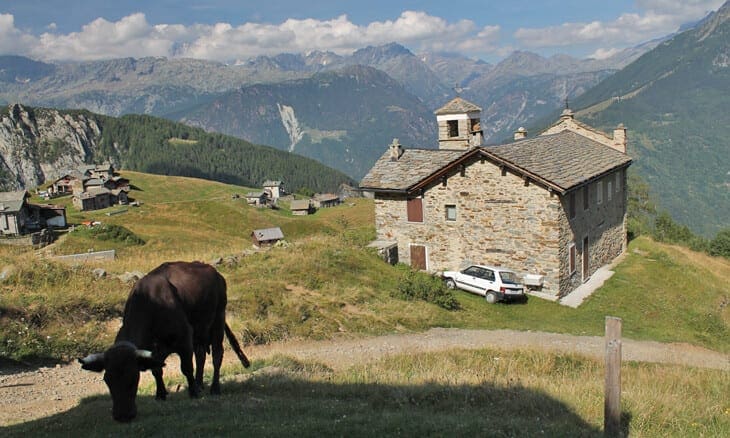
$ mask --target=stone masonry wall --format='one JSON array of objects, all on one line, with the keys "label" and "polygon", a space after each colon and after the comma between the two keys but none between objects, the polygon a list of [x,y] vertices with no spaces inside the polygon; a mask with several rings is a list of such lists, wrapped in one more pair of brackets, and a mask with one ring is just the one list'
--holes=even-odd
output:
[{"label": "stone masonry wall", "polygon": [[467,149],[471,146],[470,143],[471,136],[470,127],[471,119],[458,119],[458,136],[454,137],[449,137],[448,121],[442,120],[438,122],[438,127],[439,149]]},{"label": "stone masonry wall", "polygon": [[[522,273],[531,273],[544,275],[544,292],[557,294],[560,281],[559,239],[560,233],[560,198],[533,184],[526,185],[520,176],[507,172],[503,175],[499,167],[487,161],[478,161],[466,167],[464,177],[459,173],[449,176],[446,187],[439,183],[425,191],[423,199],[424,223],[408,223],[405,199],[394,196],[386,197],[378,195],[375,202],[378,239],[397,241],[400,262],[410,263],[410,244],[425,245],[427,253],[427,270],[433,272],[457,269],[468,263],[485,264],[508,267]],[[446,221],[446,205],[456,205],[456,221]]]},{"label": "stone masonry wall", "polygon": [[[420,223],[408,223],[405,196],[377,194],[375,201],[376,228],[379,240],[397,241],[400,262],[410,263],[410,244],[426,246],[427,270],[433,272],[458,269],[469,263],[503,266],[524,273],[544,275],[543,292],[563,296],[583,283],[581,267],[583,237],[588,237],[590,260],[589,273],[610,262],[624,250],[626,242],[625,223],[626,189],[625,172],[620,170],[619,178],[620,190],[616,192],[616,175],[610,175],[600,180],[603,192],[603,202],[597,205],[597,181],[589,186],[589,209],[583,210],[582,188],[576,191],[576,218],[568,219],[570,196],[551,195],[548,190],[531,183],[527,185],[520,176],[507,172],[503,174],[499,167],[487,161],[477,161],[466,167],[463,177],[459,172],[449,176],[445,187],[439,183],[425,190],[423,198],[424,221]],[[576,244],[576,271],[569,273],[568,251],[570,243]],[[446,205],[456,205],[456,221],[446,221]],[[611,180],[612,197],[608,200],[607,187]]]},{"label": "stone masonry wall", "polygon": [[[626,249],[626,230],[625,226],[627,199],[626,170],[619,170],[575,191],[576,213],[575,218],[569,219],[571,197],[567,195],[561,198],[562,207],[560,217],[561,227],[560,246],[561,274],[560,289],[562,294],[568,293],[580,285],[598,269],[610,263]],[[588,276],[584,278],[582,268],[584,251],[583,240],[588,237],[588,251],[589,257]],[[571,273],[569,267],[568,251],[571,244],[576,246],[576,271]],[[588,190],[588,209],[585,209],[583,200],[584,190]],[[602,192],[602,202],[598,203],[598,192],[599,186]],[[609,200],[609,184],[611,195]]]}]

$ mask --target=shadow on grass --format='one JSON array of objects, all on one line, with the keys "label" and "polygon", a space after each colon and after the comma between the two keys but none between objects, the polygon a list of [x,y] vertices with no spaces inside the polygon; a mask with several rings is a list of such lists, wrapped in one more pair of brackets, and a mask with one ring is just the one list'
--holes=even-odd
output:
[{"label": "shadow on grass", "polygon": [[222,385],[223,395],[215,397],[205,394],[201,399],[189,399],[184,390],[171,394],[166,402],[155,401],[153,395],[138,397],[138,418],[128,424],[115,423],[110,416],[111,401],[108,395],[90,397],[83,400],[80,405],[66,412],[21,424],[0,429],[1,436],[58,435],[111,436],[132,434],[136,436],[206,435],[219,436],[347,436],[551,436],[596,437],[603,436],[601,430],[587,423],[562,402],[542,392],[518,386],[501,387],[486,383],[475,385],[449,385],[433,383],[418,385],[397,385],[373,383],[336,383],[320,376],[315,380],[278,372],[266,373],[260,372]]}]

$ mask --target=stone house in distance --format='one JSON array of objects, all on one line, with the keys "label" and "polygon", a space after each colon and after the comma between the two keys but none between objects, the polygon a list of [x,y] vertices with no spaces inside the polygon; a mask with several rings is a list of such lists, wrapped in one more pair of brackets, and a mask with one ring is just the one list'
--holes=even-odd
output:
[{"label": "stone house in distance", "polygon": [[564,296],[584,282],[599,268],[613,261],[626,248],[626,170],[632,161],[626,154],[626,131],[621,125],[609,136],[575,120],[572,112],[566,109],[558,122],[537,137],[527,139],[523,129],[517,132],[513,143],[495,146],[483,146],[478,107],[458,96],[436,112],[439,129],[439,149],[404,149],[396,140],[362,180],[360,187],[374,196],[377,239],[381,247],[397,248],[397,259],[419,269],[434,272],[457,269],[465,263],[487,264],[507,267],[521,273],[540,276],[543,293],[556,297]]}]

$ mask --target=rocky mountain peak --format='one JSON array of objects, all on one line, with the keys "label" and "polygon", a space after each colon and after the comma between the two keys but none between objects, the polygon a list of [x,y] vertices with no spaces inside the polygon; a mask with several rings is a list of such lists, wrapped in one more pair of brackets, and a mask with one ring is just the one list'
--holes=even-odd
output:
[{"label": "rocky mountain peak", "polygon": [[373,64],[381,63],[390,59],[405,56],[415,56],[409,49],[397,43],[391,43],[379,46],[370,46],[356,51],[352,54],[352,58],[358,62]]}]

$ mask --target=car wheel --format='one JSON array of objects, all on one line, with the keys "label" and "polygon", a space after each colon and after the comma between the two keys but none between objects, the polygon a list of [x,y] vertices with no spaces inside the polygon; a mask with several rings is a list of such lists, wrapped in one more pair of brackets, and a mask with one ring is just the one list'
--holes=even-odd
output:
[{"label": "car wheel", "polygon": [[450,278],[448,278],[447,280],[446,278],[445,284],[448,289],[454,289],[456,288],[456,284],[454,280]]},{"label": "car wheel", "polygon": [[488,291],[486,294],[485,298],[488,303],[491,304],[495,304],[498,300],[497,294],[493,291]]}]

